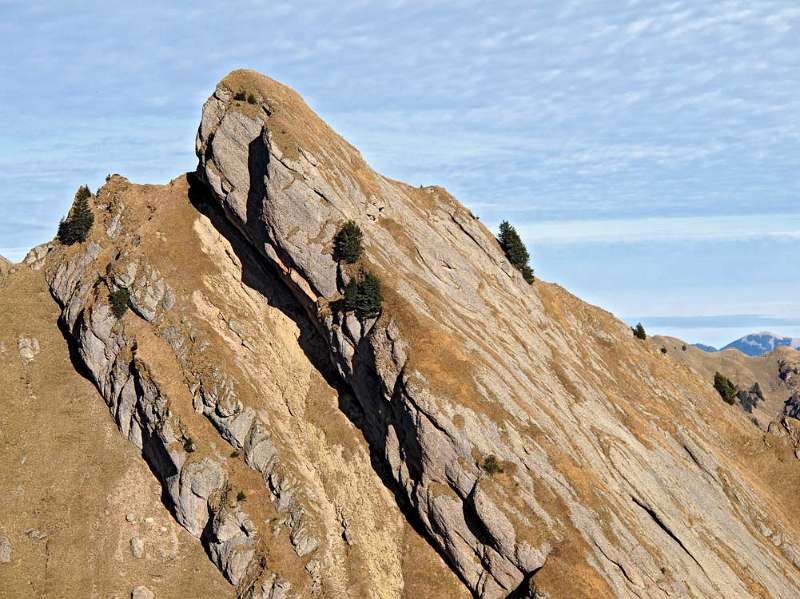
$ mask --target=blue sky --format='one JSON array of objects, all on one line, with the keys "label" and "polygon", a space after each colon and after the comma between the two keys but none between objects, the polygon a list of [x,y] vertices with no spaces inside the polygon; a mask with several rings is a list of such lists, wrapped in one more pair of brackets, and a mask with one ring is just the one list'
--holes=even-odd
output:
[{"label": "blue sky", "polygon": [[505,217],[518,226],[529,245],[536,273],[627,319],[642,320],[650,330],[719,345],[745,333],[766,328],[800,337],[800,176],[800,6],[788,0],[730,1],[434,2],[172,3],[51,2],[0,0],[0,78],[0,190],[0,253],[18,260],[30,246],[51,238],[79,183],[97,187],[109,171],[143,182],[163,182],[194,167],[193,140],[202,103],[225,72],[237,67],[255,68],[293,86],[382,173],[417,184],[443,184],[492,227]]}]

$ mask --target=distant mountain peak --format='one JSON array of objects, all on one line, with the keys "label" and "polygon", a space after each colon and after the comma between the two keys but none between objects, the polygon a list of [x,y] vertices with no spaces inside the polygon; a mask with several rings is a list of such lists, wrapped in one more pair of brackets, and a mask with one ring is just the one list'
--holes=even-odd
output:
[{"label": "distant mountain peak", "polygon": [[700,343],[693,344],[693,346],[703,351],[711,353],[711,352],[715,352],[720,351],[715,347],[711,346]]},{"label": "distant mountain peak", "polygon": [[763,331],[744,336],[730,343],[722,348],[721,351],[729,349],[736,349],[749,356],[757,356],[762,355],[782,346],[790,347],[796,349],[800,348],[800,339],[775,334],[768,331]]}]

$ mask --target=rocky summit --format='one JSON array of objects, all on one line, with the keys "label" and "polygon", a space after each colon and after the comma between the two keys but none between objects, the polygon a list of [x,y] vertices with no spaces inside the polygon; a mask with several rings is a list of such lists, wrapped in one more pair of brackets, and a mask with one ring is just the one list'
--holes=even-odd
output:
[{"label": "rocky summit", "polygon": [[[638,340],[623,322],[546,281],[529,284],[507,260],[493,233],[441,187],[412,187],[377,174],[289,88],[252,71],[235,71],[222,80],[204,106],[196,140],[197,170],[165,185],[137,185],[115,174],[88,201],[94,220],[85,240],[65,245],[56,240],[38,248],[0,280],[0,305],[37,293],[36,320],[17,307],[0,329],[4,377],[25,383],[3,389],[2,427],[38,419],[36,452],[57,444],[66,461],[89,468],[113,450],[114,468],[146,466],[176,539],[173,552],[161,557],[141,518],[153,502],[125,503],[137,490],[111,479],[81,502],[86,522],[103,513],[104,533],[90,537],[106,561],[56,554],[36,584],[52,590],[95,572],[104,585],[92,596],[289,598],[294,597],[765,597],[800,597],[800,530],[796,522],[800,476],[794,445],[781,429],[755,426],[747,412],[723,402],[707,377],[651,340]],[[68,510],[48,515],[70,487],[15,483],[45,477],[4,441],[3,495],[17,498],[0,522],[10,559],[0,561],[0,586],[14,596],[30,596],[34,535],[47,519],[64,541],[77,534]],[[114,440],[83,442],[99,425],[68,438],[42,432],[64,424],[62,411],[115,425]],[[336,235],[351,220],[362,234],[363,252],[351,261],[335,255]],[[370,278],[380,283],[380,307],[351,304],[350,291]],[[73,381],[59,392],[37,366]],[[98,392],[75,403],[69,390],[87,387],[81,374]],[[81,489],[98,487],[95,477],[84,477]],[[109,579],[107,562],[124,575]]]}]

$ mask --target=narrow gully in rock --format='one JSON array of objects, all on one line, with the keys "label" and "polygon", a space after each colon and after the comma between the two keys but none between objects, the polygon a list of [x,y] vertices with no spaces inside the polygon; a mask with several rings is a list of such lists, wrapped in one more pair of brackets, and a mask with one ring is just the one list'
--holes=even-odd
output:
[{"label": "narrow gully in rock", "polygon": [[705,570],[702,565],[690,551],[686,547],[682,541],[677,536],[658,515],[655,511],[643,502],[634,496],[631,496],[632,501],[644,511],[657,525],[667,536],[677,543],[680,548],[694,561],[703,573],[706,574]]},{"label": "narrow gully in rock", "polygon": [[[338,389],[340,399],[339,407],[347,418],[362,432],[370,447],[371,465],[385,487],[390,491],[397,505],[410,525],[446,563],[452,563],[451,557],[433,541],[418,514],[390,472],[388,464],[380,456],[380,448],[374,445],[374,433],[366,426],[364,406],[358,401],[346,401],[342,398],[356,398],[356,394],[346,379],[338,374],[323,339],[319,327],[309,314],[310,310],[285,273],[270,260],[265,260],[246,235],[229,218],[226,211],[209,197],[209,192],[201,180],[189,173],[190,189],[190,201],[195,208],[209,219],[217,231],[228,241],[241,262],[243,282],[263,296],[272,305],[268,292],[257,282],[264,279],[256,272],[267,267],[296,300],[295,310],[285,306],[277,306],[292,319],[301,331],[300,345],[309,360],[332,387]],[[399,375],[396,380],[396,393],[402,393],[403,378]],[[469,587],[469,582],[461,577],[459,569],[454,567],[453,572]]]}]

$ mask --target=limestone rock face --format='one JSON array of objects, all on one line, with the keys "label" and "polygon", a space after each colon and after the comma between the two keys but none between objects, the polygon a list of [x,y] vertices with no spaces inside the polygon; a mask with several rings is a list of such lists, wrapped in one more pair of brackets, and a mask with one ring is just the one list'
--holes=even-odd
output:
[{"label": "limestone rock face", "polygon": [[[205,105],[197,138],[198,172],[227,218],[260,256],[262,267],[278,271],[321,334],[337,374],[355,393],[354,416],[396,492],[471,591],[480,597],[503,597],[513,592],[557,596],[757,596],[792,597],[800,593],[796,525],[750,481],[752,458],[736,451],[727,437],[732,429],[743,437],[756,434],[741,414],[724,410],[708,384],[636,338],[622,322],[549,284],[528,285],[508,263],[490,232],[441,188],[413,188],[375,174],[352,147],[328,128],[293,91],[259,74],[238,70],[223,80]],[[385,301],[380,319],[356,325],[337,305],[347,273],[331,257],[331,239],[346,220],[358,222],[366,237],[363,265],[382,278]],[[757,531],[763,522],[783,532],[777,545]],[[491,455],[502,471],[489,474],[482,466]],[[241,90],[259,99],[255,105],[235,99]]]},{"label": "limestone rock face", "polygon": [[0,254],[0,279],[5,275],[13,268],[13,264],[7,259]]},{"label": "limestone rock face", "polygon": [[[243,599],[273,599],[310,596],[397,597],[406,592],[432,596],[465,596],[467,592],[443,561],[408,524],[371,463],[369,449],[356,428],[338,408],[340,397],[306,352],[325,344],[277,276],[259,269],[255,251],[231,236],[234,231],[198,196],[205,191],[197,180],[183,176],[167,186],[137,186],[115,175],[93,198],[96,225],[86,243],[68,247],[58,246],[47,256],[44,275],[61,311],[60,321],[77,358],[102,396],[120,433],[138,448],[158,479],[175,520],[204,545],[210,559]],[[109,294],[120,287],[129,290],[131,308],[119,319],[111,312]],[[148,561],[154,556],[149,539],[142,546],[127,536],[125,551]],[[119,514],[125,521],[138,522],[137,514]],[[426,571],[421,580],[405,572]]]},{"label": "limestone rock face", "polygon": [[27,265],[34,270],[40,270],[44,265],[44,259],[53,247],[53,243],[49,242],[47,243],[41,244],[31,249],[26,255],[23,260],[23,264]]},{"label": "limestone rock face", "polygon": [[[174,522],[157,481],[135,447],[120,436],[102,398],[87,378],[87,371],[74,369],[81,359],[77,352],[70,356],[67,334],[56,326],[61,310],[50,294],[44,272],[55,264],[48,263],[39,271],[20,264],[0,284],[0,492],[0,596],[4,598],[53,597],[129,597],[134,585],[147,585],[158,597],[234,597],[234,590],[208,558],[200,542]],[[145,547],[142,559],[136,559],[131,539],[139,538]],[[17,349],[21,346],[34,354],[31,361],[23,360]]]},{"label": "limestone rock face", "polygon": [[[136,338],[127,334],[113,315],[101,288],[97,286],[97,261],[104,256],[102,248],[94,242],[85,249],[64,260],[46,274],[53,295],[61,305],[64,329],[72,332],[77,350],[110,410],[120,431],[139,448],[160,479],[171,501],[176,520],[194,536],[199,538],[209,529],[211,533],[206,541],[214,562],[234,586],[242,583],[247,569],[251,567],[253,578],[275,577],[257,564],[256,547],[258,536],[255,527],[241,524],[247,520],[240,509],[227,501],[228,475],[217,457],[198,451],[180,415],[171,409],[169,398],[151,367],[151,361],[141,356]],[[162,302],[168,287],[153,268],[146,263],[142,269],[146,274],[143,285],[138,286],[135,271],[123,284],[133,289],[132,298],[142,288],[141,297],[157,299],[141,301],[137,313],[146,321],[154,320],[170,307]],[[116,253],[117,261],[106,267],[113,285],[119,285],[122,276],[113,274],[116,268],[123,268],[126,273],[132,272]]]},{"label": "limestone rock face", "polygon": [[[766,432],[752,425],[747,414],[722,402],[707,380],[653,344],[634,339],[625,323],[548,283],[527,284],[505,258],[491,232],[441,187],[414,188],[378,175],[290,89],[256,73],[238,70],[225,78],[205,105],[196,142],[198,171],[162,185],[136,185],[114,174],[90,201],[96,222],[85,244],[47,244],[17,275],[44,277],[58,307],[61,332],[70,344],[72,362],[94,383],[118,432],[138,450],[157,480],[177,531],[198,544],[241,599],[287,599],[291,597],[800,597],[800,532],[793,514],[800,510],[797,421],[788,417]],[[20,325],[0,345],[0,357],[19,369],[6,379],[23,388],[34,377],[52,344]],[[119,555],[142,569],[164,550],[152,535],[146,510],[121,508],[113,517],[126,527]],[[362,268],[379,277],[384,301],[379,317],[361,320],[342,309],[343,287]],[[354,220],[364,232],[364,254],[355,265],[338,264],[332,257],[332,239],[345,221]],[[117,319],[110,307],[109,294],[126,287],[131,309]],[[153,579],[128,579],[124,592],[143,582],[163,596]],[[15,396],[2,416],[22,411]]]}]

